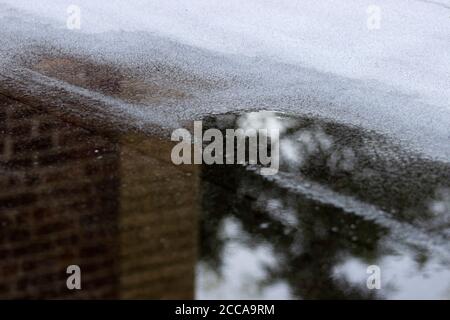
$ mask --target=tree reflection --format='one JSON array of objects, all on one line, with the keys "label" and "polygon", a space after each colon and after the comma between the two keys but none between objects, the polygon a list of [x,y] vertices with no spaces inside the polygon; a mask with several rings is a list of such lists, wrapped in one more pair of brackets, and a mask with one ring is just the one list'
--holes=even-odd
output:
[{"label": "tree reflection", "polygon": [[[393,250],[392,236],[393,230],[367,218],[349,212],[330,203],[322,202],[291,191],[240,166],[204,166],[202,173],[203,185],[203,196],[201,224],[201,260],[220,274],[223,267],[223,251],[227,241],[221,234],[221,228],[226,218],[232,217],[241,223],[247,245],[253,247],[262,244],[272,247],[277,263],[273,266],[266,266],[267,276],[260,285],[265,286],[281,281],[288,283],[293,297],[311,299],[321,298],[354,299],[382,297],[384,295],[367,289],[365,283],[355,284],[334,271],[350,257],[355,257],[369,265],[375,263]],[[285,123],[281,140],[281,171],[317,182],[339,193],[377,207],[389,214],[391,219],[427,232],[431,239],[445,237],[448,226],[443,225],[430,232],[428,228],[436,218],[428,208],[437,188],[448,185],[450,170],[447,164],[424,159],[401,149],[382,136],[356,128],[305,118],[282,118],[272,113],[265,113],[263,117],[275,117],[281,124]],[[424,263],[430,253],[424,247],[413,247],[420,262]],[[220,117],[208,119],[208,127],[223,127]],[[235,117],[235,126],[244,123],[248,128],[250,120]],[[230,114],[225,119],[230,122]]]}]

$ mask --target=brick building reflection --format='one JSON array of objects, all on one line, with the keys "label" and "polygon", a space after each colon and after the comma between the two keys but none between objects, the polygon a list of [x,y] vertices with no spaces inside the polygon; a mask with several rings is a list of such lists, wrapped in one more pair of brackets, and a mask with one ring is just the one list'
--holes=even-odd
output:
[{"label": "brick building reflection", "polygon": [[[170,161],[171,145],[158,139],[133,135],[100,135],[63,121],[42,109],[27,106],[5,98],[0,98],[0,298],[193,298],[195,266],[197,258],[197,225],[198,169],[193,167],[176,167]],[[82,273],[82,290],[68,290],[66,286],[66,267],[72,264],[80,265]]]}]

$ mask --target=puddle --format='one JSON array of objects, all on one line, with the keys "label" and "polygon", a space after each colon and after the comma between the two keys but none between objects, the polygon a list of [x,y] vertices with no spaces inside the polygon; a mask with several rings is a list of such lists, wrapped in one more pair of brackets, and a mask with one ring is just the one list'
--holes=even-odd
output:
[{"label": "puddle", "polygon": [[[66,83],[124,100],[129,103],[150,104],[156,104],[170,99],[178,101],[188,98],[189,94],[177,88],[182,87],[178,82],[175,86],[175,80],[179,80],[183,75],[181,70],[171,70],[172,79],[167,76],[167,73],[162,72],[163,67],[155,65],[149,72],[152,76],[148,77],[150,79],[142,79],[137,76],[132,76],[133,73],[110,65],[105,63],[102,64],[90,62],[84,58],[79,58],[61,55],[49,58],[45,57],[40,59],[30,67],[31,69],[49,77],[57,79]],[[161,79],[165,76],[166,79]]]},{"label": "puddle", "polygon": [[[306,117],[302,118],[268,112],[223,115],[204,119],[204,128],[245,128],[271,125],[280,129],[280,172],[276,176],[263,177],[250,167],[234,165],[174,165],[169,158],[174,142],[134,131],[106,132],[37,108],[2,98],[0,112],[0,275],[0,298],[156,298],[171,299],[238,298],[309,299],[332,298],[450,298],[450,166],[404,150],[384,137],[361,129]],[[82,290],[68,291],[66,268],[74,263],[82,269]],[[369,290],[366,285],[369,265],[378,265],[381,271],[381,290]]]}]

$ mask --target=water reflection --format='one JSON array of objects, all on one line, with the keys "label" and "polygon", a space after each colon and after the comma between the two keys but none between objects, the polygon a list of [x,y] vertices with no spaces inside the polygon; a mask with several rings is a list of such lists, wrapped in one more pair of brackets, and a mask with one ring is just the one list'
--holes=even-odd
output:
[{"label": "water reflection", "polygon": [[[450,298],[449,245],[449,212],[450,168],[448,164],[425,159],[394,144],[384,137],[359,129],[330,122],[264,112],[221,116],[205,119],[204,130],[209,128],[268,127],[280,129],[280,173],[273,177],[263,177],[250,167],[225,165],[205,166],[174,166],[170,160],[171,143],[164,139],[134,132],[105,132],[96,127],[71,124],[71,119],[54,114],[44,107],[31,107],[2,97],[0,116],[0,186],[0,298],[301,298]],[[66,267],[72,264],[80,265],[82,272],[82,291],[71,291],[66,288]],[[383,283],[382,290],[368,290],[366,269],[371,263],[381,266]]]},{"label": "water reflection", "polygon": [[[198,273],[199,297],[286,298],[450,298],[449,233],[448,186],[450,182],[450,168],[448,164],[432,161],[406,151],[380,135],[331,122],[290,117],[271,113],[253,113],[234,117],[230,115],[209,119],[211,127],[223,127],[222,122],[244,128],[266,126],[278,127],[282,133],[280,140],[280,173],[272,179],[260,176],[248,168],[224,166],[203,168],[202,175],[204,195],[201,223],[201,263]],[[382,290],[367,290],[367,267],[374,264],[380,265],[383,276]],[[248,285],[244,279],[252,279]]]},{"label": "water reflection", "polygon": [[[82,128],[51,114],[47,109],[31,107],[2,98],[0,112],[1,143],[0,244],[0,298],[193,298],[195,264],[197,260],[197,227],[198,167],[174,167],[165,155],[170,154],[171,144],[161,139],[130,133],[104,134]],[[66,267],[73,264],[79,265],[82,272],[82,290],[69,291],[66,286]]]}]

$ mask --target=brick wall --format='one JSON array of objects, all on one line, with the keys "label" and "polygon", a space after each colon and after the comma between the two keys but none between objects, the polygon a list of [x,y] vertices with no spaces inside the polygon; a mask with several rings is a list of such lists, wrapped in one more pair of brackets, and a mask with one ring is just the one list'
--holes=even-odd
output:
[{"label": "brick wall", "polygon": [[[49,114],[44,108],[31,107],[5,98],[0,98],[0,298],[193,298],[197,231],[196,227],[197,177],[196,169],[175,167],[169,161],[170,143],[134,136],[103,136],[73,125]],[[66,289],[66,267],[72,264],[80,265],[82,273],[82,291]]]},{"label": "brick wall", "polygon": [[177,167],[168,161],[172,145],[157,139],[142,138],[130,135],[121,139],[121,198],[119,221],[120,229],[120,292],[122,298],[194,299],[194,287],[195,265],[197,258],[197,245],[198,229],[197,225],[198,199],[198,166],[183,166]]}]

